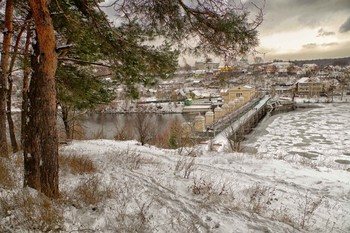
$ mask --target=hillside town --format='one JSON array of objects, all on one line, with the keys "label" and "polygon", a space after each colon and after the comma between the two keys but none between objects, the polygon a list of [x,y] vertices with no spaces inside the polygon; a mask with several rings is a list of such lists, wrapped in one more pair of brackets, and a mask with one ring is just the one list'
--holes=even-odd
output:
[{"label": "hillside town", "polygon": [[[220,63],[210,62],[196,62],[194,66],[187,65],[179,68],[173,75],[164,80],[160,79],[151,87],[144,86],[140,84],[138,88],[140,96],[139,100],[131,100],[126,97],[123,86],[116,87],[117,97],[109,106],[100,106],[100,110],[106,112],[132,112],[134,107],[133,103],[150,104],[154,106],[154,111],[163,112],[171,112],[182,113],[191,111],[185,106],[207,103],[211,105],[226,104],[233,100],[232,95],[238,98],[242,96],[246,100],[251,98],[251,93],[260,93],[267,94],[273,97],[286,97],[293,100],[298,97],[302,98],[306,101],[311,100],[326,102],[331,102],[335,101],[335,97],[341,101],[350,101],[349,95],[350,93],[350,66],[341,66],[337,65],[319,66],[317,64],[307,63],[299,66],[291,62],[278,61],[278,62],[248,64],[247,60],[243,60],[233,66],[221,66]],[[112,79],[107,77],[105,81],[113,83]],[[245,91],[250,93],[248,96],[244,96]]]}]

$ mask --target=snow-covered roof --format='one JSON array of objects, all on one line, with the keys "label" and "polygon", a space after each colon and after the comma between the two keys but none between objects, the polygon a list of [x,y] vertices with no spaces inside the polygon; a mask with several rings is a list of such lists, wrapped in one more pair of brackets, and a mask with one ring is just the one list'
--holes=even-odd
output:
[{"label": "snow-covered roof", "polygon": [[308,83],[309,81],[309,77],[304,77],[300,78],[297,82],[298,83]]}]

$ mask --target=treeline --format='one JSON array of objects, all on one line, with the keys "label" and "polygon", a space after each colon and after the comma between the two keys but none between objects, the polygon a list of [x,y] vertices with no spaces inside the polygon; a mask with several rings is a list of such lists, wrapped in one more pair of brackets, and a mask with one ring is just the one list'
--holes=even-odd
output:
[{"label": "treeline", "polygon": [[350,66],[350,57],[345,57],[343,58],[332,58],[322,59],[304,60],[300,60],[290,61],[293,63],[298,66],[302,66],[304,64],[316,64],[320,67],[333,66],[342,66],[340,67]]}]

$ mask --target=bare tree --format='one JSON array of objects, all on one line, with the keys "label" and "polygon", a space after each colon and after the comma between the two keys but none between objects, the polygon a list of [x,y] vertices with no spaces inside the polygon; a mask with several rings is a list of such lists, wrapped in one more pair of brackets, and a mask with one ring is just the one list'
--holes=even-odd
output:
[{"label": "bare tree", "polygon": [[147,108],[142,106],[137,106],[137,111],[134,116],[133,119],[135,130],[136,136],[137,134],[138,139],[141,143],[143,145],[150,141],[154,136],[157,129],[156,130],[156,125],[152,113],[149,113]]}]

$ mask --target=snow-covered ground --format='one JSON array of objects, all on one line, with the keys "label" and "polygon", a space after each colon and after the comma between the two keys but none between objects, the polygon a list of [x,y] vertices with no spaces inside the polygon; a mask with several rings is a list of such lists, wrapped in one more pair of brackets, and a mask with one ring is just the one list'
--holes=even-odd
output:
[{"label": "snow-covered ground", "polygon": [[[237,153],[206,151],[201,145],[194,149],[170,150],[160,149],[150,146],[142,146],[135,141],[94,140],[88,141],[75,141],[60,148],[60,156],[65,157],[80,156],[92,161],[98,170],[90,174],[73,174],[67,171],[60,171],[60,187],[63,197],[57,204],[63,216],[63,224],[60,228],[61,232],[229,232],[237,233],[258,232],[350,232],[350,174],[347,170],[350,165],[335,163],[338,158],[346,159],[350,152],[348,115],[350,106],[338,107],[335,103],[322,108],[318,108],[273,116],[265,120],[244,146],[255,148],[254,153]],[[0,218],[0,223],[7,232],[27,232],[28,225],[16,226],[15,210]],[[82,201],[87,197],[82,195],[82,187],[86,187],[98,201],[87,204]],[[314,161],[299,155],[304,153],[318,154]],[[1,196],[9,196],[12,192],[1,189]],[[310,140],[316,140],[317,144],[313,144]],[[341,132],[336,135],[329,132]]]},{"label": "snow-covered ground", "polygon": [[[296,160],[292,162],[261,155],[257,156],[235,153],[204,152],[200,150],[183,152],[183,154],[193,154],[197,157],[181,156],[175,151],[139,146],[135,141],[121,142],[102,140],[98,141],[78,141],[62,149],[62,154],[74,154],[85,155],[92,159],[100,168],[96,176],[102,185],[118,190],[115,195],[94,207],[79,208],[71,206],[65,208],[66,230],[92,229],[97,232],[116,232],[124,223],[120,214],[132,218],[128,224],[142,225],[138,232],[205,232],[299,232],[350,232],[349,218],[350,214],[350,174],[343,169],[314,166]],[[63,176],[61,180],[61,189],[66,191],[90,177]],[[135,155],[140,155],[139,169],[136,165]],[[145,220],[139,219],[141,214]]]}]

